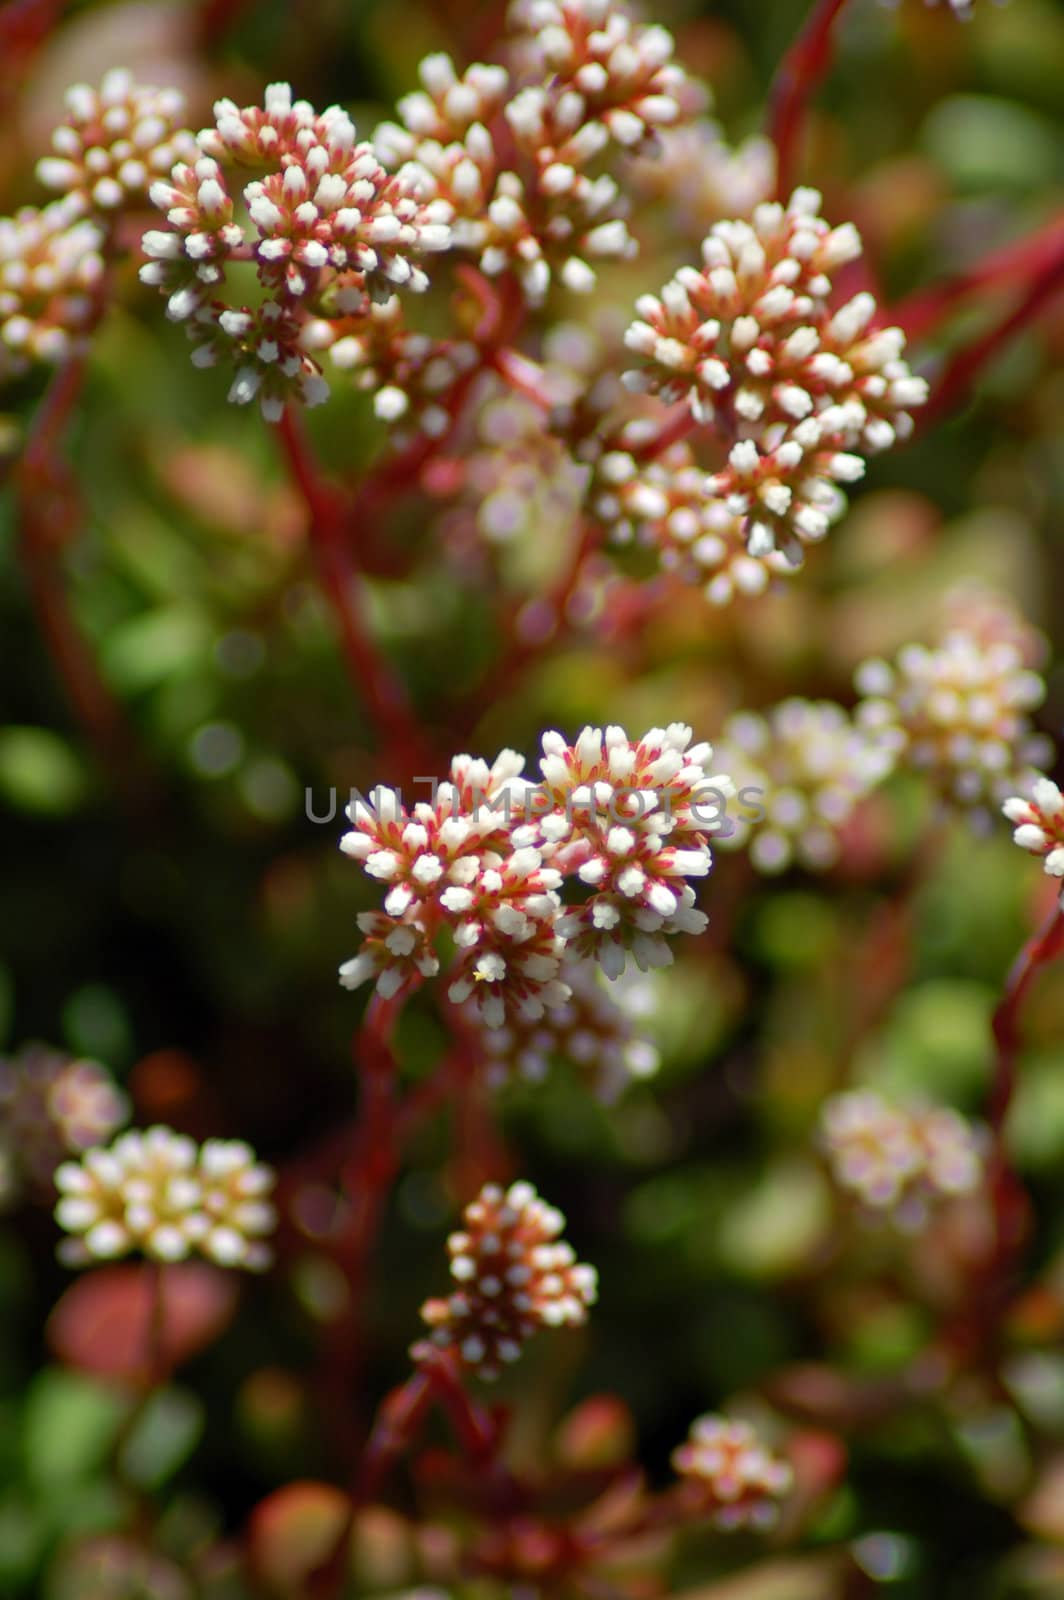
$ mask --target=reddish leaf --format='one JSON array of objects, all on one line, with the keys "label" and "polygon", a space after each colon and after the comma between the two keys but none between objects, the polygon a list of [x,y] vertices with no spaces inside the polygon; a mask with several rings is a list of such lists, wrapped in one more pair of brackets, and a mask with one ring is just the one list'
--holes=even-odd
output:
[{"label": "reddish leaf", "polygon": [[284,1593],[296,1591],[331,1558],[350,1515],[350,1501],[343,1491],[333,1485],[307,1480],[293,1483],[273,1493],[259,1503],[252,1515],[249,1531],[249,1544],[253,1566],[262,1580]]},{"label": "reddish leaf", "polygon": [[[154,1268],[136,1264],[96,1268],[73,1283],[56,1305],[48,1322],[47,1335],[52,1352],[62,1361],[81,1370],[100,1375],[134,1377],[143,1375],[148,1365],[156,1278]],[[237,1286],[233,1276],[205,1264],[177,1264],[161,1269],[162,1316],[156,1367],[166,1371],[193,1356],[221,1333],[236,1310]]]},{"label": "reddish leaf", "polygon": [[555,1448],[559,1461],[566,1466],[578,1470],[589,1470],[599,1467],[618,1465],[630,1459],[635,1447],[635,1427],[631,1412],[620,1398],[605,1394],[588,1397],[562,1420],[555,1438]]}]

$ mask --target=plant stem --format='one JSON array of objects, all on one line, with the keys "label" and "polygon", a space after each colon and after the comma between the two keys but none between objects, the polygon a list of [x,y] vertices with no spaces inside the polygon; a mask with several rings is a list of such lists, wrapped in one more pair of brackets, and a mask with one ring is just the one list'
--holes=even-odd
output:
[{"label": "plant stem", "polygon": [[352,1487],[348,1513],[327,1559],[312,1577],[309,1590],[314,1600],[331,1600],[343,1592],[348,1545],[359,1508],[373,1502],[392,1468],[415,1443],[434,1401],[440,1404],[470,1465],[480,1471],[490,1464],[497,1452],[499,1440],[495,1422],[464,1392],[452,1353],[444,1353],[420,1363],[403,1384],[386,1395],[379,1408]]},{"label": "plant stem", "polygon": [[495,351],[491,364],[494,369],[513,390],[529,400],[547,415],[552,411],[554,403],[544,386],[544,370],[540,365],[513,348],[505,347]]},{"label": "plant stem", "polygon": [[369,1267],[386,1202],[398,1165],[397,1122],[397,1090],[398,1067],[389,1040],[410,990],[384,1000],[374,994],[353,1044],[354,1067],[360,1084],[360,1104],[350,1151],[339,1178],[350,1208],[350,1223],[337,1245],[337,1258],[346,1278],[344,1309],[330,1327],[323,1372],[324,1403],[339,1444],[349,1456],[353,1454],[352,1426],[355,1392],[365,1353],[364,1305]]},{"label": "plant stem", "polygon": [[368,623],[365,587],[344,532],[346,508],[340,492],[322,477],[294,408],[288,406],[277,429],[292,476],[305,501],[310,516],[310,540],[321,584],[332,606],[351,679],[365,705],[388,766],[403,774],[413,773],[424,763],[423,742],[402,684],[377,647]]},{"label": "plant stem", "polygon": [[968,398],[974,381],[1016,334],[1035,318],[1049,301],[1064,288],[1064,241],[1061,246],[1034,276],[1026,291],[1012,310],[977,339],[954,355],[932,389],[928,402],[917,414],[916,430],[922,432]]},{"label": "plant stem", "polygon": [[62,457],[62,441],[84,383],[86,357],[76,353],[56,371],[34,421],[21,458],[14,471],[18,549],[39,626],[68,700],[104,772],[119,782],[138,810],[144,798],[145,780],[135,741],[121,708],[102,677],[95,658],[70,609],[59,560],[60,551],[77,504],[76,491]]},{"label": "plant stem", "polygon": [[1025,945],[1008,973],[1001,999],[992,1017],[995,1059],[987,1110],[992,1139],[988,1173],[990,1198],[994,1220],[994,1241],[985,1274],[986,1284],[980,1295],[979,1322],[983,1330],[995,1331],[1010,1293],[1012,1270],[1026,1233],[1028,1208],[1024,1189],[1009,1160],[1005,1126],[1018,1081],[1021,1018],[1024,1001],[1039,972],[1064,950],[1064,908],[1058,900],[1039,929]]},{"label": "plant stem", "polygon": [[512,608],[505,622],[505,636],[509,641],[508,649],[480,690],[467,698],[462,709],[462,740],[469,738],[486,712],[517,687],[528,668],[540,658],[548,645],[555,642],[571,619],[569,613],[586,563],[602,540],[602,530],[592,517],[585,516],[570,549],[569,557],[558,579],[547,594],[531,598]]},{"label": "plant stem", "polygon": [[797,38],[781,61],[769,93],[769,133],[777,151],[777,195],[785,201],[793,187],[799,149],[810,101],[830,67],[833,53],[833,30],[847,0],[817,0]]},{"label": "plant stem", "polygon": [[1012,242],[989,254],[966,271],[955,274],[916,293],[894,307],[889,314],[889,321],[901,327],[908,341],[927,336],[954,313],[965,298],[976,292],[996,289],[1013,281],[1020,281],[1042,270],[1060,257],[1064,247],[1064,223],[1058,217],[1048,226],[1025,238]]},{"label": "plant stem", "polygon": [[674,407],[667,415],[658,433],[632,452],[640,462],[646,462],[656,459],[666,452],[671,446],[689,436],[699,425],[689,405],[685,402]]}]

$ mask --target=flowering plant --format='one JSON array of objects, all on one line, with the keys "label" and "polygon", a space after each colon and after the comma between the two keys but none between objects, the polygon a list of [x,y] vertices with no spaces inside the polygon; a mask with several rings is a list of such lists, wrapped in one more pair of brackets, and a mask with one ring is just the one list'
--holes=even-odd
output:
[{"label": "flowering plant", "polygon": [[1047,1600],[1060,1589],[1064,1275],[1055,1220],[1064,1135],[1058,1079],[1064,828],[1052,593],[1064,241],[1052,140],[1064,27],[1033,1],[811,0],[644,9],[626,0],[273,10],[248,0],[158,6],[19,0],[0,9],[0,472],[8,492],[0,564],[11,709],[0,728],[5,908],[0,944],[0,1273],[17,1309],[0,1333],[0,1453],[13,1471],[0,1511],[0,1590],[18,1596],[321,1600],[360,1595],[852,1600],[878,1593]]}]

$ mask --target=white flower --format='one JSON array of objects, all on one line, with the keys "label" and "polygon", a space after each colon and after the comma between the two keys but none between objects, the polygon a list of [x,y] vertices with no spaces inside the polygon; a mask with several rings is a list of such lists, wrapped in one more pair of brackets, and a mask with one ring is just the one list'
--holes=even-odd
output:
[{"label": "white flower", "polygon": [[505,1190],[489,1183],[463,1212],[463,1230],[450,1236],[448,1245],[455,1288],[448,1298],[427,1300],[420,1313],[432,1332],[411,1351],[417,1360],[430,1360],[436,1351],[455,1350],[462,1364],[488,1379],[496,1377],[502,1365],[516,1361],[527,1338],[538,1329],[582,1324],[596,1296],[597,1278],[594,1268],[576,1263],[572,1249],[558,1238],[566,1224],[563,1214],[541,1201],[531,1184],[518,1181]]},{"label": "white flower", "polygon": [[54,1174],[60,1196],[55,1219],[71,1237],[60,1245],[60,1257],[69,1265],[86,1265],[95,1260],[113,1259],[137,1250],[160,1262],[180,1261],[197,1252],[222,1266],[261,1270],[270,1264],[270,1250],[263,1240],[274,1228],[277,1214],[267,1198],[275,1180],[272,1170],[256,1161],[253,1151],[243,1141],[208,1140],[201,1146],[163,1126],[123,1134],[109,1148],[91,1148],[80,1161],[63,1163]]},{"label": "white flower", "polygon": [[925,1226],[934,1203],[976,1192],[983,1178],[986,1146],[985,1130],[969,1123],[951,1108],[924,1105],[896,1106],[871,1089],[855,1089],[832,1096],[823,1107],[818,1138],[836,1184],[869,1212],[887,1217],[903,1231],[913,1232]]},{"label": "white flower", "polygon": [[81,213],[108,216],[145,198],[151,182],[182,161],[194,160],[197,152],[193,134],[183,126],[185,104],[183,95],[174,88],[161,89],[137,83],[124,68],[108,71],[98,89],[79,84],[66,92],[67,115],[51,136],[54,154],[39,161],[36,174],[43,185],[66,195]]},{"label": "white flower", "polygon": [[718,756],[734,778],[741,802],[729,815],[730,831],[721,838],[722,847],[735,848],[749,844],[751,862],[763,873],[782,872],[796,860],[808,870],[825,870],[837,860],[841,833],[859,803],[891,771],[892,753],[853,722],[844,708],[830,701],[811,702],[792,697],[763,713],[741,712],[726,721],[718,747]]},{"label": "white flower", "polygon": [[951,625],[937,644],[930,647],[915,643],[904,646],[892,664],[877,659],[863,663],[856,676],[857,689],[866,696],[857,709],[858,722],[873,738],[915,770],[927,775],[945,801],[983,813],[1029,785],[1037,775],[1033,769],[1049,758],[1048,742],[1034,731],[1028,713],[1040,704],[1046,691],[1042,678],[1026,664],[1022,637],[1011,618],[1011,632],[997,625],[990,631],[979,621]]},{"label": "white flower", "polygon": [[1018,796],[1007,798],[1002,807],[1005,816],[1014,826],[1013,841],[1021,848],[1042,859],[1045,873],[1051,877],[1064,878],[1064,796],[1057,784],[1045,776],[1037,775],[1030,786],[1030,799]]},{"label": "white flower", "polygon": [[26,207],[10,218],[0,218],[0,379],[20,374],[34,361],[55,365],[83,346],[97,319],[104,272],[103,250],[104,232],[97,222],[83,217],[75,199],[67,196],[40,209]]},{"label": "white flower", "polygon": [[683,1479],[685,1497],[719,1529],[730,1531],[745,1527],[760,1530],[772,1527],[778,1519],[780,1502],[793,1485],[793,1473],[790,1465],[773,1454],[759,1439],[749,1423],[708,1414],[698,1419],[692,1426],[688,1440],[673,1452],[672,1463]]},{"label": "white flower", "polygon": [[702,243],[702,269],[682,268],[659,294],[641,296],[625,344],[646,363],[624,375],[629,388],[688,404],[697,422],[711,424],[730,447],[726,466],[707,479],[704,492],[741,518],[751,556],[762,557],[777,549],[793,564],[800,562],[802,545],[822,539],[846,504],[839,486],[856,480],[864,471],[863,456],[882,450],[912,432],[911,410],[926,400],[927,383],[911,374],[902,357],[905,341],[899,328],[876,329],[877,306],[871,295],[862,292],[836,310],[830,304],[837,271],[861,255],[861,241],[852,223],[832,228],[817,214],[821,198],[815,190],[798,189],[787,204],[761,202],[749,218],[716,222]]},{"label": "white flower", "polygon": [[594,962],[563,961],[558,976],[570,992],[565,1002],[546,1011],[540,1019],[528,1021],[516,1017],[499,1029],[482,1029],[488,1081],[499,1085],[514,1077],[537,1083],[545,1078],[554,1060],[566,1061],[590,1081],[594,1093],[604,1102],[613,1103],[633,1081],[647,1079],[657,1071],[660,1061],[658,1049],[645,1037],[648,1014],[654,1011],[657,999],[649,975],[628,975],[611,983]]}]

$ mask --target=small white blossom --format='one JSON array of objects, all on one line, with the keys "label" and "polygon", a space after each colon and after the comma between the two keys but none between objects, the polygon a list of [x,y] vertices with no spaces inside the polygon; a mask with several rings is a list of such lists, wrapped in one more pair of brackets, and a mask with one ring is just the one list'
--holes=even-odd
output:
[{"label": "small white blossom", "polygon": [[986,1140],[984,1130],[972,1125],[950,1108],[921,1105],[901,1106],[893,1104],[871,1089],[849,1090],[831,1097],[823,1108],[818,1137],[836,1184],[870,1213],[886,1217],[904,1231],[913,1232],[925,1226],[935,1203],[976,1192],[984,1176]]},{"label": "small white blossom", "polygon": [[79,1162],[65,1162],[54,1174],[60,1198],[56,1208],[56,1221],[71,1237],[60,1245],[60,1257],[69,1265],[81,1266],[138,1251],[159,1262],[176,1262],[198,1253],[221,1266],[262,1270],[272,1258],[265,1239],[273,1230],[277,1218],[268,1196],[275,1180],[272,1170],[256,1161],[253,1151],[243,1141],[211,1139],[201,1145],[165,1127],[123,1133],[109,1148],[91,1148]]},{"label": "small white blossom", "polygon": [[567,144],[577,135],[588,141],[590,132],[629,151],[645,147],[658,131],[681,121],[692,102],[702,99],[673,58],[673,37],[662,27],[641,25],[615,0],[515,0],[510,12],[510,27],[528,37],[525,59],[530,68],[534,65],[549,83],[549,111],[546,117],[548,138],[564,161],[571,153]]},{"label": "small white blossom", "polygon": [[693,1423],[688,1440],[673,1452],[672,1463],[683,1479],[684,1494],[694,1509],[721,1530],[732,1531],[742,1528],[761,1530],[771,1528],[779,1518],[780,1502],[793,1486],[793,1472],[789,1464],[770,1451],[748,1423],[708,1414]]},{"label": "small white blossom", "polygon": [[52,134],[53,155],[39,161],[36,174],[45,187],[62,192],[79,212],[107,217],[145,199],[152,180],[169,173],[178,162],[196,159],[195,136],[183,125],[186,104],[179,90],[138,84],[129,72],[120,68],[107,72],[98,89],[83,84],[72,87],[66,94],[67,115]]},{"label": "small white blossom", "polygon": [[763,874],[783,871],[795,861],[813,871],[829,868],[838,857],[841,832],[861,800],[888,774],[892,765],[891,753],[852,721],[848,713],[836,703],[790,698],[763,714],[742,711],[726,721],[717,749],[719,757],[735,781],[741,802],[729,820],[734,824],[720,842],[731,849],[749,844],[750,860]]},{"label": "small white blossom", "polygon": [[620,449],[607,452],[597,462],[597,479],[591,500],[592,508],[617,545],[632,543],[655,550],[662,569],[700,586],[710,604],[721,607],[741,597],[763,595],[772,581],[791,576],[797,568],[775,547],[758,556],[749,550],[742,513],[731,510],[723,500],[706,494],[706,475],[698,466],[690,446],[681,440],[656,459],[640,463],[636,455]]},{"label": "small white blossom", "polygon": [[906,644],[892,664],[879,660],[866,661],[857,672],[856,687],[866,697],[858,707],[857,718],[870,735],[910,767],[926,775],[944,800],[982,815],[1031,785],[1050,753],[1048,741],[1034,731],[1028,714],[1045,698],[1043,678],[1027,664],[1025,640],[1014,624],[1006,626],[999,608],[997,614],[953,622],[936,645]]},{"label": "small white blossom", "polygon": [[545,1079],[554,1060],[566,1061],[589,1080],[594,1094],[605,1103],[613,1103],[631,1083],[653,1076],[661,1063],[658,1048],[645,1037],[648,1015],[655,1009],[656,997],[649,975],[628,975],[610,982],[594,962],[567,962],[562,963],[559,976],[570,992],[567,1000],[534,1022],[511,1021],[498,1030],[483,1028],[482,1043],[485,1051],[487,1080],[500,1085],[515,1077],[534,1083]]},{"label": "small white blossom", "polygon": [[75,1155],[109,1139],[129,1118],[129,1102],[104,1066],[94,1061],[72,1058],[45,1045],[30,1044],[12,1058],[0,1058],[0,1158],[7,1174],[6,1191],[13,1196],[25,1185],[47,1192],[56,1167],[66,1156]]},{"label": "small white blossom", "polygon": [[104,234],[98,223],[82,216],[76,201],[67,196],[40,209],[24,207],[11,218],[0,218],[0,380],[18,375],[34,361],[56,366],[84,344],[97,319],[104,274],[103,246]]},{"label": "small white blossom", "polygon": [[1014,826],[1013,841],[1021,848],[1042,859],[1044,872],[1053,878],[1064,878],[1064,795],[1057,784],[1044,775],[1036,775],[1030,787],[1030,798],[1016,796],[1006,799],[1002,807],[1005,816]]},{"label": "small white blossom", "polygon": [[837,271],[861,255],[861,241],[852,223],[832,228],[818,215],[818,192],[799,188],[786,205],[763,201],[750,218],[716,222],[702,244],[702,269],[682,268],[659,295],[642,295],[625,338],[628,348],[646,363],[624,375],[630,388],[688,404],[699,423],[711,424],[730,447],[726,465],[707,479],[704,492],[741,518],[750,553],[757,558],[779,549],[792,564],[800,563],[803,544],[820,541],[846,505],[841,487],[862,476],[865,455],[883,450],[912,433],[912,410],[926,400],[927,383],[913,376],[902,358],[905,341],[900,328],[876,328],[877,303],[865,292],[833,310],[830,301]]},{"label": "small white blossom", "polygon": [[489,1183],[464,1211],[462,1231],[451,1235],[447,1243],[455,1287],[448,1298],[427,1300],[420,1313],[432,1332],[411,1351],[417,1360],[427,1360],[440,1351],[454,1350],[462,1364],[487,1380],[497,1377],[502,1366],[517,1360],[527,1339],[539,1329],[583,1324],[596,1296],[597,1278],[594,1268],[577,1263],[571,1247],[558,1239],[566,1223],[563,1214],[541,1201],[532,1185],[518,1181],[505,1191]]},{"label": "small white blossom", "polygon": [[[294,101],[287,83],[268,87],[263,106],[241,108],[227,99],[215,104],[215,123],[198,135],[198,150],[149,187],[152,203],[165,215],[166,227],[147,231],[142,245],[149,260],[140,277],[166,294],[168,316],[189,325],[197,365],[211,365],[223,354],[235,367],[230,399],[240,405],[257,397],[268,420],[277,421],[288,398],[315,405],[329,393],[314,354],[349,332],[336,324],[366,317],[373,300],[388,298],[397,291],[423,291],[429,283],[422,261],[451,247],[451,205],[432,193],[431,175],[411,161],[396,174],[385,171],[369,142],[359,142],[349,117],[335,105],[319,115],[306,101]],[[229,261],[251,259],[268,298],[256,309],[219,298]],[[251,165],[265,174],[242,184],[247,226],[238,221],[228,185],[234,170]]]}]

